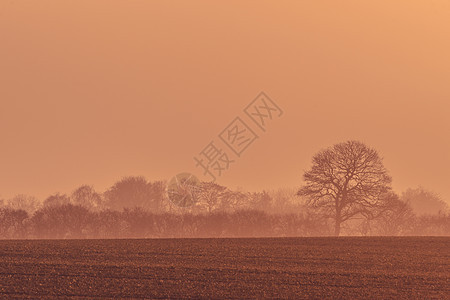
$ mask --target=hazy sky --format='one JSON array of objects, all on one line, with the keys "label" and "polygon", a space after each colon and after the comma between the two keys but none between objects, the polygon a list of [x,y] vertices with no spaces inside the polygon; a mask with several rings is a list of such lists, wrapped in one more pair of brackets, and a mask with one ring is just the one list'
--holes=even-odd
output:
[{"label": "hazy sky", "polygon": [[265,91],[285,112],[282,116],[270,123],[266,132],[254,130],[260,136],[217,181],[232,188],[239,186],[251,190],[301,186],[302,172],[310,167],[311,158],[319,149],[350,139],[360,140],[379,150],[394,180],[393,185],[398,192],[420,185],[439,193],[450,202],[450,4],[447,0],[361,1],[169,1],[42,1],[15,1],[1,0],[0,9],[0,199],[23,193],[44,197],[53,192],[70,192],[79,185],[87,183],[102,191],[125,175],[145,175],[149,180],[168,179],[179,172],[191,172],[205,179],[193,159],[210,141],[218,141],[218,134],[237,116],[245,117],[243,110],[261,91]]}]

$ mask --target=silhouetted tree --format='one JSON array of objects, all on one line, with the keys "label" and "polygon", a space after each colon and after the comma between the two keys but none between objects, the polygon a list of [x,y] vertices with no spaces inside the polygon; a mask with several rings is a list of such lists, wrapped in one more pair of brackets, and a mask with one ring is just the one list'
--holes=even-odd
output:
[{"label": "silhouetted tree", "polygon": [[121,210],[124,208],[130,208],[139,207],[153,211],[160,211],[162,204],[162,198],[164,193],[162,182],[157,182],[153,184],[140,175],[135,177],[126,177],[114,184],[109,190],[105,192],[105,196],[106,204],[112,209],[117,210]]},{"label": "silhouetted tree", "polygon": [[73,192],[70,198],[72,203],[76,205],[80,205],[87,208],[91,210],[99,210],[104,208],[104,202],[102,198],[101,194],[97,193],[92,186],[82,185]]},{"label": "silhouetted tree", "polygon": [[380,197],[390,190],[391,177],[388,174],[377,151],[368,147],[362,143],[357,141],[347,141],[349,142],[340,143],[321,151],[314,156],[312,160],[313,164],[312,168],[304,174],[305,185],[298,191],[298,195],[306,197],[309,205],[321,209],[326,216],[334,219],[334,235],[339,236],[342,223],[358,215],[366,214],[374,207],[380,204]]},{"label": "silhouetted tree", "polygon": [[415,226],[413,233],[414,235],[425,236],[450,236],[450,214],[439,213],[432,215],[423,215],[418,217]]},{"label": "silhouetted tree", "polygon": [[387,193],[383,196],[381,204],[371,211],[369,215],[366,215],[367,219],[366,219],[370,224],[368,229],[372,231],[371,234],[395,236],[400,235],[407,235],[412,232],[415,220],[415,215],[409,203],[402,201],[396,193],[390,192],[392,193]]},{"label": "silhouetted tree", "polygon": [[198,199],[197,207],[198,206],[206,208],[207,212],[211,213],[212,211],[216,209],[220,206],[222,201],[229,196],[229,190],[225,187],[215,183],[211,182],[201,182],[199,186]]},{"label": "silhouetted tree", "polygon": [[124,225],[121,219],[122,217],[122,213],[117,211],[108,210],[100,211],[97,215],[96,223],[97,223],[98,236],[102,238],[118,238],[123,237],[123,229]]},{"label": "silhouetted tree", "polygon": [[158,212],[167,211],[169,208],[169,201],[167,198],[166,188],[167,184],[165,181],[155,181],[153,182],[149,182],[150,188],[149,186],[152,203],[152,207],[153,211]]},{"label": "silhouetted tree", "polygon": [[272,203],[273,199],[272,198],[267,191],[263,190],[262,192],[256,192],[251,194],[251,201],[252,209],[261,210],[261,211],[270,212],[272,207]]},{"label": "silhouetted tree", "polygon": [[302,209],[302,203],[298,202],[298,197],[296,197],[297,190],[294,188],[280,188],[269,192],[269,194],[273,200],[272,201],[272,206],[270,210],[271,213],[287,213],[289,214],[293,212],[298,211]]},{"label": "silhouetted tree", "polygon": [[14,239],[21,238],[25,238],[25,228],[24,223],[28,216],[27,211],[20,209],[4,208],[0,208],[0,238]]},{"label": "silhouetted tree", "polygon": [[449,208],[448,204],[441,199],[436,193],[429,191],[421,187],[414,189],[407,189],[402,195],[402,200],[409,203],[416,214],[419,215],[429,214],[430,215],[449,212]]},{"label": "silhouetted tree", "polygon": [[250,195],[249,193],[245,193],[241,191],[236,191],[228,189],[227,189],[226,193],[224,193],[220,199],[220,204],[217,208],[221,211],[225,211],[230,212],[238,210],[248,209]]},{"label": "silhouetted tree", "polygon": [[67,195],[58,193],[57,193],[53,195],[52,195],[45,199],[43,205],[44,207],[53,206],[59,206],[63,205],[68,204],[70,203],[70,199]]},{"label": "silhouetted tree", "polygon": [[6,206],[16,210],[20,210],[21,209],[26,211],[30,214],[34,213],[37,209],[39,209],[41,205],[40,201],[36,198],[32,196],[28,196],[23,194],[20,194],[8,200]]},{"label": "silhouetted tree", "polygon": [[35,237],[44,238],[82,238],[86,237],[84,230],[89,222],[92,220],[90,213],[86,208],[78,205],[74,205],[69,203],[70,204],[56,205],[49,205],[35,212],[31,220]]},{"label": "silhouetted tree", "polygon": [[154,214],[143,209],[139,207],[136,207],[132,209],[125,208],[121,215],[121,216],[124,221],[126,221],[127,225],[129,228],[129,233],[127,237],[134,237],[132,238],[138,237],[143,238],[154,237],[156,231],[154,223],[155,221]]}]

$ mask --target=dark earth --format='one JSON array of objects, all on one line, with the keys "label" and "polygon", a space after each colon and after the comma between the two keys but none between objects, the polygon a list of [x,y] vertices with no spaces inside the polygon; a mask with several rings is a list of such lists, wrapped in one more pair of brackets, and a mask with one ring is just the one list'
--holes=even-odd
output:
[{"label": "dark earth", "polygon": [[341,237],[333,238],[192,239],[95,240],[0,240],[0,297],[28,298],[62,298],[67,297],[98,298],[324,298],[401,298],[416,299],[433,298],[450,299],[450,237]]}]

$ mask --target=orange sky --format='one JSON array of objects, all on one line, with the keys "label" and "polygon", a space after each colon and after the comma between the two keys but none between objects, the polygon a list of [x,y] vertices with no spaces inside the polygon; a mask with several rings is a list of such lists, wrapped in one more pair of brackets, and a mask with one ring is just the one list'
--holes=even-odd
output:
[{"label": "orange sky", "polygon": [[379,150],[394,179],[394,187],[398,192],[421,185],[440,194],[450,203],[450,118],[450,4],[447,0],[359,1],[229,1],[220,4],[215,1],[17,1],[2,0],[0,8],[0,199],[23,193],[44,197],[53,192],[70,192],[77,186],[87,183],[102,191],[124,175],[143,175],[150,179],[168,179],[179,172],[193,172],[203,179],[193,158],[231,122],[260,91],[264,91],[284,110],[284,115],[272,123],[217,182],[233,188],[239,186],[251,190],[300,185],[303,171],[309,168],[312,155],[322,148],[348,139],[358,139]]}]

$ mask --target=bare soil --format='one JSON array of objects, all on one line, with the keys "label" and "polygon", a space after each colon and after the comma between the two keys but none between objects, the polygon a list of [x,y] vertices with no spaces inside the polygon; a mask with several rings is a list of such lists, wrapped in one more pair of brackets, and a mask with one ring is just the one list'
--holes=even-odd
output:
[{"label": "bare soil", "polygon": [[96,240],[0,240],[0,297],[39,298],[89,297],[96,298],[304,298],[396,298],[420,299],[429,298],[450,299],[450,237],[342,237],[338,238],[192,239]]}]

